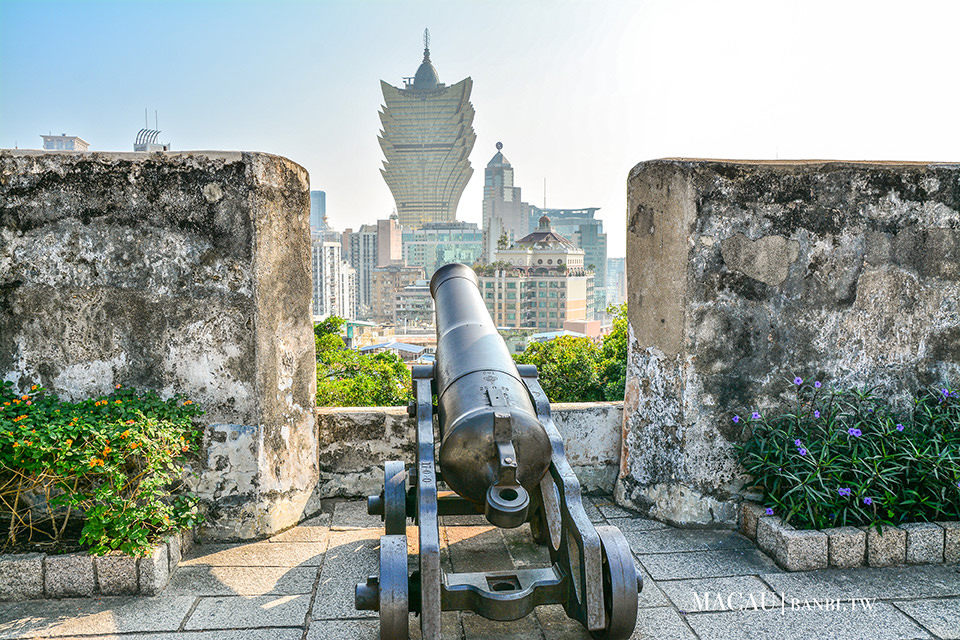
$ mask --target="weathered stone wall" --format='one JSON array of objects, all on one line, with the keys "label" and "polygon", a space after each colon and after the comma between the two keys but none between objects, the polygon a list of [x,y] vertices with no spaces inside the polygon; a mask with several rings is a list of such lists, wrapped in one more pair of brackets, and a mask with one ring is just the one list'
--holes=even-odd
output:
[{"label": "weathered stone wall", "polygon": [[[402,407],[317,408],[320,479],[318,486],[318,498],[366,496],[380,493],[383,482],[383,462],[396,459],[413,463],[416,453],[415,422]],[[611,493],[619,468],[621,447],[622,403],[603,402],[599,403],[557,403],[551,405],[554,421],[564,440],[566,456],[585,491]]]},{"label": "weathered stone wall", "polygon": [[117,384],[187,395],[206,409],[204,461],[196,487],[210,507],[207,536],[241,538],[265,535],[296,523],[316,483],[317,448],[314,428],[315,358],[310,312],[309,184],[306,171],[291,161],[267,154],[206,152],[153,154],[5,152],[0,152],[0,375],[22,388],[37,383],[69,399],[109,392]]},{"label": "weathered stone wall", "polygon": [[616,499],[669,521],[685,524],[735,522],[734,502],[745,479],[736,463],[732,444],[745,437],[746,422],[732,423],[732,415],[789,400],[795,375],[840,386],[876,385],[902,404],[920,386],[943,382],[960,383],[960,164],[825,162],[750,162],[659,160],[636,165],[629,177],[627,261],[630,343],[624,427],[624,454]]}]

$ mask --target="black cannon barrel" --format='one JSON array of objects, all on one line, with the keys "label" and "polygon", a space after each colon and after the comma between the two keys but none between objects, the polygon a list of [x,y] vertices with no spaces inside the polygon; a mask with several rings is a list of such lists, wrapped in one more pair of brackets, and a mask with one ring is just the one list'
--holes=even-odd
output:
[{"label": "black cannon barrel", "polygon": [[446,483],[462,497],[483,506],[488,519],[497,526],[517,526],[525,520],[530,495],[550,465],[551,449],[549,440],[504,341],[497,331],[481,297],[478,280],[472,269],[462,264],[448,264],[436,271],[430,285],[436,308],[437,345],[435,371],[441,441],[439,459]]}]

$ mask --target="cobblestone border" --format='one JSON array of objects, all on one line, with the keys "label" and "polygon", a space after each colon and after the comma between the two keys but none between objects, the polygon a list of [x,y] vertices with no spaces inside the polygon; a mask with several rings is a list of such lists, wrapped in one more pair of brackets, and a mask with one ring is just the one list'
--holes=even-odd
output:
[{"label": "cobblestone border", "polygon": [[177,534],[164,543],[158,545],[146,556],[138,558],[118,552],[112,552],[102,556],[93,556],[86,552],[52,555],[42,553],[0,554],[0,601],[74,597],[87,597],[97,595],[157,595],[165,588],[183,557],[195,543],[194,532],[188,531]]},{"label": "cobblestone border", "polygon": [[803,571],[829,568],[882,567],[906,564],[960,563],[960,521],[928,523],[911,523],[883,528],[882,535],[875,528],[850,526],[818,530],[797,530],[776,516],[767,515],[765,509],[757,503],[744,501],[739,511],[739,529],[742,534],[755,542],[760,550],[773,558],[780,567],[788,571]]}]

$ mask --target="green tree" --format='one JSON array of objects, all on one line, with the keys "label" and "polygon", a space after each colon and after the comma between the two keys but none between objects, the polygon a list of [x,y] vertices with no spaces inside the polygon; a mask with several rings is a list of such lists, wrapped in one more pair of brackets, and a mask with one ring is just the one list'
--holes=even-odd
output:
[{"label": "green tree", "polygon": [[346,347],[339,333],[344,323],[343,318],[331,317],[315,325],[315,336],[317,351],[317,404],[323,406],[394,406],[407,404],[412,398],[410,372],[398,356],[386,352],[373,355],[364,355]]},{"label": "green tree", "polygon": [[540,376],[540,382],[551,402],[575,402],[620,401],[624,399],[628,337],[626,303],[609,307],[607,312],[614,316],[612,330],[603,339],[599,347],[591,338],[564,336],[546,342],[529,344],[523,353],[513,356],[517,363],[537,365]]},{"label": "green tree", "polygon": [[618,306],[612,305],[607,308],[607,313],[613,315],[613,319],[611,332],[604,337],[601,349],[600,375],[602,382],[604,399],[610,401],[624,400],[625,390],[628,338],[627,320],[627,306],[625,302]]},{"label": "green tree", "polygon": [[541,385],[551,402],[591,402],[603,400],[603,391],[598,368],[600,349],[590,338],[582,337],[562,336],[548,341],[530,343],[522,353],[514,355],[516,362],[523,364],[533,364],[537,366]]}]

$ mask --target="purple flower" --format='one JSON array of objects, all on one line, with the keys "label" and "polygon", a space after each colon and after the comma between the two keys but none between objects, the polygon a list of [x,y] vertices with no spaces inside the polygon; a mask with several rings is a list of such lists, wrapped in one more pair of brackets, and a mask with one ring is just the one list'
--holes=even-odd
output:
[{"label": "purple flower", "polygon": [[801,440],[799,439],[795,439],[794,443],[797,447],[801,446]]},{"label": "purple flower", "polygon": [[903,432],[902,431],[904,430],[904,426],[902,424],[898,423],[896,426],[897,431]]},{"label": "purple flower", "polygon": [[872,498],[868,497],[866,497],[863,499],[863,503],[866,505],[871,505],[873,501],[872,502]]},{"label": "purple flower", "polygon": [[848,434],[856,437],[860,437],[862,435],[862,431],[859,429],[852,428],[848,429]]},{"label": "purple flower", "polygon": [[838,492],[840,496],[850,496],[851,494],[851,489],[849,488],[844,488],[842,487],[838,489]]},{"label": "purple flower", "polygon": [[814,383],[814,387],[818,389],[821,388],[822,385],[820,381],[815,381]]},{"label": "purple flower", "polygon": [[753,412],[751,417],[752,417],[753,420],[757,420],[761,418],[761,416],[759,412]]},{"label": "purple flower", "polygon": [[803,381],[803,380],[800,376],[794,378],[794,384],[799,385],[801,385]]},{"label": "purple flower", "polygon": [[740,417],[739,415],[735,415],[732,420],[735,423],[739,423],[740,419]]},{"label": "purple flower", "polygon": [[819,410],[815,410],[814,415],[815,418],[819,418],[820,417],[820,413]]},{"label": "purple flower", "polygon": [[770,516],[774,515],[774,511],[772,508],[768,507],[767,509],[766,507],[766,515]]},{"label": "purple flower", "polygon": [[801,456],[805,456],[807,454],[807,450],[804,448],[799,446],[798,451]]},{"label": "purple flower", "polygon": [[942,390],[941,388],[941,393],[946,397],[950,395],[950,393],[947,388],[943,388]]}]

